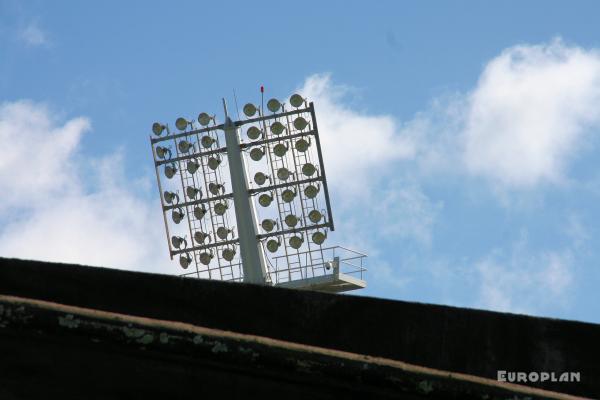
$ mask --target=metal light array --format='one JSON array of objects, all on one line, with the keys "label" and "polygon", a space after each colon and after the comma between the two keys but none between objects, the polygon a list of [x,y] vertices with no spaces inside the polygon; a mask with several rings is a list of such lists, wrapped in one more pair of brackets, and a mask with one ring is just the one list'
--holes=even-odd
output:
[{"label": "metal light array", "polygon": [[158,123],[153,124],[152,130],[155,135],[151,140],[168,242],[171,259],[178,258],[180,266],[185,269],[192,266],[194,271],[183,275],[192,275],[202,278],[229,280],[241,280],[242,276],[235,225],[233,213],[231,188],[224,173],[227,162],[226,149],[222,145],[222,134],[217,128],[215,117],[201,112],[196,121],[180,117],[175,122],[178,133],[171,132],[168,126]]},{"label": "metal light array", "polygon": [[[260,230],[258,237],[262,240],[265,252],[271,259],[283,257],[288,268],[281,272],[290,275],[295,268],[299,272],[301,268],[318,266],[324,269],[323,256],[320,250],[328,235],[329,230],[334,229],[313,104],[309,104],[300,96],[296,94],[291,97],[288,105],[276,99],[270,99],[267,103],[267,111],[263,114],[260,108],[252,104],[245,104],[243,111],[249,123],[244,129],[242,146],[245,150],[246,160],[251,179],[249,191],[256,201]],[[285,280],[293,280],[294,276],[288,276]],[[282,277],[271,277],[278,281]],[[272,269],[271,274],[280,272]]]},{"label": "metal light array", "polygon": [[[154,123],[151,141],[170,255],[179,259],[180,266],[186,270],[193,265],[193,271],[182,274],[204,278],[276,284],[284,284],[331,274],[334,261],[337,269],[334,275],[339,276],[339,256],[335,261],[327,255],[340,246],[323,248],[329,234],[334,228],[314,106],[296,93],[286,103],[275,98],[267,101],[266,110],[249,102],[243,108],[244,117],[237,121],[230,120],[224,101],[225,123],[217,124],[215,117],[202,112],[195,121],[179,117],[175,122],[177,133],[172,132],[166,124]],[[334,291],[348,290],[365,286],[360,279],[342,289],[335,285]],[[362,280],[362,258],[360,254],[361,265],[357,267]]]}]

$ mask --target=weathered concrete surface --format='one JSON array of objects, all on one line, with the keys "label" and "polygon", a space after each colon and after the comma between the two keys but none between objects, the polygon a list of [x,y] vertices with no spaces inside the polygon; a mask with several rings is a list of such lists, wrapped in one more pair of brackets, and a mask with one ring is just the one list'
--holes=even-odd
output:
[{"label": "weathered concrete surface", "polygon": [[246,398],[249,392],[269,398],[358,398],[413,399],[417,398],[470,399],[575,399],[575,397],[481,378],[420,367],[393,360],[292,343],[279,340],[212,329],[179,322],[165,321],[64,305],[50,302],[0,295],[0,353],[3,357],[0,366],[0,395],[4,398],[63,398],[67,397],[112,398],[116,392],[140,398],[153,397],[159,394],[173,399],[190,394],[229,398]]},{"label": "weathered concrete surface", "polygon": [[[600,392],[600,372],[599,353],[600,325],[360,297],[333,295],[248,285],[187,279],[106,269],[5,259],[0,259],[0,294],[47,301],[88,309],[180,323],[256,336],[407,363],[435,369],[473,375],[495,380],[497,370],[520,371],[581,372],[581,383],[547,382],[536,386],[549,390],[596,398]],[[131,380],[131,387],[144,387],[144,382],[155,388],[157,381],[174,389],[185,382],[200,382],[201,376],[209,376],[201,382],[221,382],[234,391],[257,382],[278,386],[281,394],[291,387],[309,388],[318,374],[310,375],[307,382],[298,385],[299,374],[286,372],[279,376],[276,371],[286,371],[284,367],[264,367],[275,379],[251,374],[247,366],[235,373],[229,371],[235,363],[220,365],[224,353],[206,353],[222,356],[214,360],[204,357],[196,358],[148,347],[161,345],[160,338],[147,344],[135,342],[145,336],[134,338],[134,344],[146,346],[142,363],[139,352],[126,344],[110,341],[101,346],[81,334],[67,335],[69,324],[75,323],[65,316],[56,330],[23,328],[19,333],[4,327],[0,350],[14,359],[23,359],[17,369],[8,368],[0,377],[12,376],[13,382],[40,368],[45,369],[56,378],[72,374],[96,389],[108,379],[123,384]],[[348,397],[358,385],[346,383],[340,397]],[[62,370],[52,369],[52,360],[60,363]],[[328,374],[321,389],[332,383]],[[92,366],[82,363],[87,359],[96,360]],[[160,381],[167,374],[171,383]],[[421,389],[428,391],[429,385],[426,381]],[[379,385],[366,385],[368,391]],[[47,354],[47,358],[39,359],[38,354]],[[417,391],[411,397],[425,394]]]}]

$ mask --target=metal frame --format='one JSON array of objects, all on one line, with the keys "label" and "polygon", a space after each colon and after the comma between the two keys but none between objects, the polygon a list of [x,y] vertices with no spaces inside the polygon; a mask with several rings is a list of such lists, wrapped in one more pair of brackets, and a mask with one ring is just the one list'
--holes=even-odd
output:
[{"label": "metal frame", "polygon": [[[210,126],[171,134],[167,126],[167,137],[150,137],[170,257],[193,252],[197,271],[181,275],[201,277],[206,271],[211,279],[211,268],[201,271],[198,267],[199,251],[216,249],[220,279],[238,281],[243,268],[243,278],[244,282],[300,287],[314,287],[328,283],[332,291],[342,291],[366,286],[362,279],[364,254],[353,252],[359,256],[341,259],[334,254],[337,248],[352,251],[339,246],[324,248],[309,241],[307,232],[325,229],[334,230],[331,206],[314,106],[312,102],[306,106],[287,111],[283,105],[281,112],[265,115],[259,107],[259,117],[233,121],[228,114],[224,98],[225,123]],[[188,160],[197,160],[201,165],[203,177],[208,180],[204,160],[210,156],[227,154],[232,193],[209,195],[208,182],[204,182],[205,198],[191,199],[184,193],[176,204],[165,204],[159,170],[161,166],[173,163],[178,167],[183,191],[191,181],[194,187],[202,189],[182,163]],[[206,222],[191,222],[194,206],[233,199],[237,227],[237,237],[230,240],[216,239],[216,228],[220,226],[231,228],[231,224],[223,224],[228,215],[220,216],[223,222],[215,221],[216,216],[209,205],[208,210],[210,225]],[[245,152],[257,146],[264,146],[273,179],[267,186],[249,188],[244,156]],[[271,232],[258,233],[257,214],[254,208],[253,197],[266,192],[272,192],[277,202],[277,212],[281,226]],[[178,208],[186,210],[191,245],[181,249],[172,248],[166,212]],[[274,159],[271,150],[273,144],[284,142],[292,146],[295,138],[308,138],[315,146],[319,163],[313,163],[309,153],[293,151],[285,156]],[[319,224],[308,220],[308,210],[315,209],[319,210],[317,198],[305,197],[302,186],[320,182],[326,209],[321,212],[325,219]],[[281,183],[275,183],[276,170],[284,167],[300,175],[300,165],[312,162],[317,169],[316,176],[302,179],[297,174],[295,179]],[[240,263],[230,262],[231,271],[229,279],[224,277],[218,249],[229,245],[239,246]],[[264,137],[250,142],[240,142],[238,130],[247,124],[258,124],[263,126]],[[265,255],[264,240],[276,236],[282,238],[284,254],[272,257],[275,265]],[[175,156],[168,159],[157,159],[155,145],[170,140],[175,144]],[[210,226],[215,236],[215,243],[194,245],[194,230],[200,229],[207,234]],[[177,139],[197,136],[198,150],[194,146],[189,154],[180,154]],[[296,210],[295,201],[283,204],[280,198],[283,188],[294,188],[298,196],[300,210]],[[301,234],[308,250],[294,249],[286,245],[286,237]],[[200,149],[200,134],[207,134],[216,139],[217,148],[208,150]],[[284,229],[284,215],[300,215],[301,225]],[[276,121],[283,123],[286,128],[286,134],[276,136],[266,128]],[[299,131],[290,121],[293,116],[306,116],[309,125]],[[347,266],[352,259],[360,259],[360,266],[348,273],[340,272],[340,265]],[[337,265],[333,273],[314,274],[316,269],[326,270],[325,265],[333,261]],[[222,183],[219,166],[213,175],[212,182]],[[224,132],[226,146],[219,146],[219,130]],[[280,281],[281,273],[287,274],[287,281]],[[332,248],[334,253],[331,259],[325,259]],[[278,264],[285,259],[287,268],[283,268]],[[355,279],[349,275],[359,273],[360,277]],[[237,276],[233,271],[236,266],[238,270]],[[299,271],[300,279],[295,277]],[[302,263],[302,256],[307,260]]]}]

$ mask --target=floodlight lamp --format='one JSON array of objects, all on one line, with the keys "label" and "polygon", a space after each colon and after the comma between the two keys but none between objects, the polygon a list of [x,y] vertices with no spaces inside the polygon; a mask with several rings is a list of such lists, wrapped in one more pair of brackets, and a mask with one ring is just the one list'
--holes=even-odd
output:
[{"label": "floodlight lamp", "polygon": [[196,206],[193,212],[196,219],[201,220],[205,215],[207,211],[205,207],[203,206]]},{"label": "floodlight lamp", "polygon": [[274,146],[273,151],[274,154],[279,157],[283,157],[286,153],[289,147],[282,143],[278,143],[278,144]]},{"label": "floodlight lamp", "polygon": [[271,179],[266,175],[262,172],[257,172],[254,176],[254,182],[260,186],[261,186],[265,183],[267,179]]},{"label": "floodlight lamp", "polygon": [[224,185],[212,182],[209,185],[209,191],[215,196],[219,195],[220,192],[224,191]]},{"label": "floodlight lamp", "polygon": [[324,242],[327,237],[327,234],[320,231],[318,231],[312,234],[312,240],[315,244],[320,245]]},{"label": "floodlight lamp", "polygon": [[191,264],[192,260],[192,259],[187,253],[184,255],[182,254],[179,259],[180,264],[183,269],[187,269],[190,264]]},{"label": "floodlight lamp", "polygon": [[166,126],[157,122],[156,122],[152,125],[152,129],[153,133],[157,136],[160,136],[166,127]]},{"label": "floodlight lamp", "polygon": [[186,140],[183,140],[179,142],[178,147],[180,152],[182,153],[186,153],[193,147],[192,143],[191,143]]},{"label": "floodlight lamp", "polygon": [[188,126],[191,122],[187,120],[184,118],[181,117],[177,119],[175,124],[178,130],[179,129],[181,131],[185,131]]},{"label": "floodlight lamp", "polygon": [[187,247],[187,242],[184,238],[177,236],[172,236],[171,241],[171,243],[176,249],[185,248]]},{"label": "floodlight lamp", "polygon": [[214,117],[212,117],[208,114],[204,112],[202,113],[200,113],[198,117],[198,122],[203,126],[207,126],[210,122],[210,121],[214,119]]},{"label": "floodlight lamp", "polygon": [[217,215],[224,215],[228,208],[228,207],[227,203],[219,202],[214,205],[214,210]]},{"label": "floodlight lamp", "polygon": [[165,191],[164,193],[164,197],[165,201],[169,204],[174,203],[176,204],[179,203],[179,198],[178,194],[169,191]]},{"label": "floodlight lamp", "polygon": [[194,234],[194,238],[197,243],[201,245],[203,245],[207,238],[210,242],[210,235],[204,232],[200,231],[196,231]]},{"label": "floodlight lamp", "polygon": [[255,161],[257,161],[261,160],[264,155],[264,150],[263,152],[262,148],[254,147],[250,152],[250,158]]},{"label": "floodlight lamp", "polygon": [[298,117],[294,120],[293,124],[296,129],[301,131],[305,129],[308,124],[308,122],[302,117]]},{"label": "floodlight lamp", "polygon": [[276,113],[281,108],[281,104],[277,99],[273,98],[267,102],[267,107],[271,112]]},{"label": "floodlight lamp", "polygon": [[226,247],[222,252],[222,257],[227,261],[231,262],[234,258],[236,253],[235,248]]},{"label": "floodlight lamp", "polygon": [[311,143],[310,142],[310,138],[308,142],[306,139],[302,138],[297,141],[295,145],[297,151],[302,152],[306,152],[308,149]]},{"label": "floodlight lamp", "polygon": [[278,135],[282,134],[285,130],[286,129],[284,125],[280,122],[276,121],[270,125],[270,129],[271,131],[274,135]]},{"label": "floodlight lamp", "polygon": [[304,175],[308,176],[312,176],[316,171],[316,167],[311,163],[307,163],[302,167],[302,171]]},{"label": "floodlight lamp", "polygon": [[255,115],[257,111],[257,109],[255,105],[251,103],[247,103],[243,108],[243,110],[244,114],[248,117],[251,117]]},{"label": "floodlight lamp", "polygon": [[221,160],[219,156],[217,155],[218,156],[213,156],[209,157],[207,163],[208,167],[212,170],[216,170],[221,163]]},{"label": "floodlight lamp", "polygon": [[202,198],[202,193],[200,189],[196,188],[193,186],[188,186],[186,189],[186,193],[189,199],[196,199],[196,195],[197,196],[200,198]]},{"label": "floodlight lamp", "polygon": [[170,149],[165,147],[159,146],[157,146],[156,149],[156,154],[158,158],[163,159],[167,158],[171,158],[171,153]]},{"label": "floodlight lamp", "polygon": [[293,235],[289,240],[289,245],[294,249],[299,249],[302,245],[304,240],[302,236],[303,235]]},{"label": "floodlight lamp", "polygon": [[279,239],[271,239],[267,241],[267,248],[271,253],[275,253],[278,249],[281,243]]},{"label": "floodlight lamp", "polygon": [[304,194],[309,198],[315,198],[319,192],[320,188],[320,186],[318,185],[311,185],[313,184],[309,185],[304,189]]},{"label": "floodlight lamp", "polygon": [[281,168],[279,168],[277,172],[277,177],[281,180],[287,180],[290,176],[291,173],[290,172],[287,168],[283,167]]},{"label": "floodlight lamp", "polygon": [[177,173],[177,169],[174,163],[169,165],[166,165],[164,171],[166,177],[170,179]]},{"label": "floodlight lamp", "polygon": [[262,134],[261,130],[257,127],[255,126],[251,126],[247,131],[247,135],[249,139],[254,140],[258,139]]},{"label": "floodlight lamp", "polygon": [[204,148],[208,148],[212,146],[216,141],[215,139],[210,136],[206,135],[201,138],[201,143]]},{"label": "floodlight lamp", "polygon": [[271,232],[277,225],[277,223],[275,220],[271,219],[266,219],[262,221],[261,225],[263,229],[267,232]]},{"label": "floodlight lamp", "polygon": [[291,189],[287,189],[282,192],[282,197],[283,201],[288,203],[294,200],[294,199],[296,195],[296,191],[295,191]]},{"label": "floodlight lamp", "polygon": [[309,212],[308,216],[310,221],[316,224],[317,223],[321,220],[323,216],[322,213],[317,210],[313,210]]},{"label": "floodlight lamp", "polygon": [[292,228],[296,226],[297,225],[299,221],[297,217],[293,214],[290,214],[286,216],[284,220],[286,224],[287,225]]},{"label": "floodlight lamp", "polygon": [[273,197],[269,194],[266,194],[266,193],[259,196],[259,204],[263,207],[268,207],[271,203],[273,201]]},{"label": "floodlight lamp", "polygon": [[293,107],[298,108],[302,106],[305,100],[298,94],[293,94],[290,99],[290,103]]},{"label": "floodlight lamp", "polygon": [[194,174],[200,167],[200,165],[197,161],[193,160],[188,160],[187,165],[187,170],[190,174]]},{"label": "floodlight lamp", "polygon": [[211,251],[209,252],[204,252],[200,253],[200,262],[205,265],[209,265],[213,257],[214,257]]},{"label": "floodlight lamp", "polygon": [[233,230],[231,229],[229,229],[223,226],[217,228],[216,234],[219,239],[224,240],[228,237],[229,234],[233,232]]},{"label": "floodlight lamp", "polygon": [[172,212],[172,220],[177,224],[179,224],[183,219],[185,215],[185,214],[181,208],[177,209],[174,209]]}]

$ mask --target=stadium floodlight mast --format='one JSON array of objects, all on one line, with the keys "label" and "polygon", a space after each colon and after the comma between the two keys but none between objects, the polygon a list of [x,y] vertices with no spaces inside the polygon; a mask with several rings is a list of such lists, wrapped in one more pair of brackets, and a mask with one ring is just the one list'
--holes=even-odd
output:
[{"label": "stadium floodlight mast", "polygon": [[199,114],[196,122],[183,117],[176,118],[175,126],[179,132],[171,132],[168,125],[157,122],[152,125],[153,134],[150,138],[168,245],[171,259],[178,256],[180,266],[184,269],[194,265],[196,271],[182,275],[189,276],[337,292],[365,287],[363,262],[365,255],[339,246],[323,247],[330,231],[335,231],[314,106],[297,93],[289,98],[289,105],[274,98],[267,102],[267,113],[261,107],[248,102],[242,110],[245,117],[233,120],[223,99],[224,122],[217,124],[216,117],[204,112]]}]

